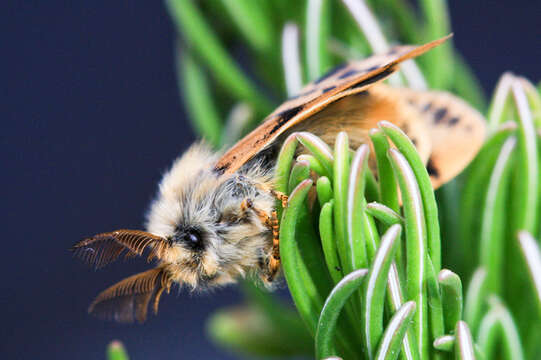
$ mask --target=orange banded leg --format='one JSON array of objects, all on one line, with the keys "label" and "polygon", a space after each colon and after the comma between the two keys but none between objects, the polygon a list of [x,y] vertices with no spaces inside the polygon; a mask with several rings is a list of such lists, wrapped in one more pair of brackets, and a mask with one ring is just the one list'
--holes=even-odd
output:
[{"label": "orange banded leg", "polygon": [[249,199],[245,199],[241,204],[241,211],[246,211],[250,209],[255,213],[263,224],[268,228],[272,230],[273,237],[272,250],[268,263],[268,276],[267,281],[272,281],[276,275],[279,270],[281,261],[280,262],[279,241],[279,224],[276,210],[272,210],[271,214],[270,216],[262,210],[253,207],[253,202]]},{"label": "orange banded leg", "polygon": [[279,191],[274,190],[270,185],[264,183],[252,182],[255,187],[264,192],[270,193],[271,195],[280,201],[281,201],[283,209],[287,207],[288,198],[288,195],[285,194]]},{"label": "orange banded leg", "polygon": [[282,205],[283,208],[287,208],[288,202],[288,195],[285,194],[281,192],[271,189],[270,192],[274,197],[280,201],[281,201]]},{"label": "orange banded leg", "polygon": [[279,240],[279,226],[277,214],[276,210],[273,210],[271,214],[271,222],[273,237],[273,243],[272,252],[269,261],[269,276],[268,280],[271,281],[273,280],[279,270],[281,261],[280,257]]},{"label": "orange banded leg", "polygon": [[253,211],[258,217],[259,219],[267,228],[272,229],[272,221],[271,216],[270,216],[262,210],[259,209],[254,207],[252,199],[248,198],[241,202],[240,208],[243,213],[249,210]]},{"label": "orange banded leg", "polygon": [[240,209],[243,214],[249,209],[252,209],[253,205],[253,201],[251,199],[247,198],[242,201],[240,205]]},{"label": "orange banded leg", "polygon": [[271,253],[268,262],[268,272],[267,281],[273,281],[280,268],[281,261],[280,257],[279,242],[279,226],[277,214],[276,210],[271,211],[271,216],[260,210],[253,208],[252,209],[257,215],[266,227],[272,230],[273,240]]}]

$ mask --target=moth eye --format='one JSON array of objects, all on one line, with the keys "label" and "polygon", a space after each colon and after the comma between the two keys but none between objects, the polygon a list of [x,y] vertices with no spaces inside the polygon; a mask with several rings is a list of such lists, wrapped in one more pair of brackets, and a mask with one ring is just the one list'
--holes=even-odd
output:
[{"label": "moth eye", "polygon": [[203,249],[203,245],[202,236],[201,232],[195,229],[191,229],[187,230],[183,237],[183,241],[186,245],[194,250],[201,250]]},{"label": "moth eye", "polygon": [[186,236],[190,243],[195,245],[199,243],[200,241],[200,239],[198,235],[193,233],[190,233]]},{"label": "moth eye", "polygon": [[196,250],[202,250],[204,246],[202,233],[196,229],[185,229],[180,231],[175,237],[176,241],[182,243],[191,249]]}]

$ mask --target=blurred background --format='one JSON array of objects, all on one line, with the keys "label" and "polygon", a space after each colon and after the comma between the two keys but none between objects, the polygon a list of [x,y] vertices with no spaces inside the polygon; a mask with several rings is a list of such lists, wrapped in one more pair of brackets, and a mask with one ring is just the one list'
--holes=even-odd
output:
[{"label": "blurred background", "polygon": [[[159,314],[142,325],[122,325],[100,321],[87,315],[87,306],[97,293],[126,276],[149,267],[144,261],[120,262],[96,273],[72,257],[67,249],[81,237],[118,228],[140,228],[162,172],[194,139],[177,86],[174,61],[175,30],[162,2],[94,1],[90,2],[32,1],[11,1],[0,4],[2,50],[0,114],[1,118],[2,214],[3,255],[0,264],[3,276],[0,295],[2,325],[0,331],[0,358],[5,359],[104,359],[106,345],[114,338],[124,342],[132,359],[169,358],[195,358],[232,359],[237,357],[214,346],[205,336],[205,318],[213,310],[241,299],[238,289],[230,287],[203,294],[191,294],[185,290],[163,298]],[[541,12],[541,5],[537,0],[491,1],[489,8],[482,2],[449,1],[455,46],[469,62],[489,95],[502,72],[509,70],[526,76],[536,84],[541,78],[541,28],[537,25]]]}]

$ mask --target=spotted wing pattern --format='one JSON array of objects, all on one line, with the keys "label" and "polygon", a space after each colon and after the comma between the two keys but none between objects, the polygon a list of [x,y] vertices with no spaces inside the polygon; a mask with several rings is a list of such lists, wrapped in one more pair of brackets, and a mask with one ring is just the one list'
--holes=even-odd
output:
[{"label": "spotted wing pattern", "polygon": [[303,88],[299,95],[286,101],[267,117],[261,125],[242,139],[221,157],[215,166],[215,172],[222,174],[230,174],[236,171],[261,150],[272,142],[285,131],[323,109],[330,104],[346,96],[363,91],[372,85],[383,80],[395,72],[401,62],[418,56],[447,40],[451,36],[448,36],[420,46],[398,46],[393,48],[385,54],[375,55],[364,60],[351,62],[333,69],[321,78]]},{"label": "spotted wing pattern", "polygon": [[481,114],[464,101],[448,93],[439,91],[416,91],[408,89],[397,89],[402,92],[409,103],[419,111],[427,127],[428,135],[432,145],[426,166],[434,187],[436,188],[455,177],[476,155],[483,143],[485,136],[485,119]]}]

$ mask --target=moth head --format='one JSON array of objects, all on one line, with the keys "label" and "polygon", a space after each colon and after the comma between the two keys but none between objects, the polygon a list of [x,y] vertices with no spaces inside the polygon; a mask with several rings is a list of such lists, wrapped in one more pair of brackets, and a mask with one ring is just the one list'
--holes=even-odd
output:
[{"label": "moth head", "polygon": [[78,242],[72,249],[78,257],[97,268],[103,267],[122,256],[129,257],[142,256],[146,250],[149,260],[158,260],[157,267],[123,280],[100,293],[90,307],[88,311],[103,318],[126,322],[145,319],[149,303],[157,311],[159,299],[164,291],[168,292],[173,283],[185,284],[194,288],[205,288],[229,283],[260,265],[264,254],[268,252],[269,243],[268,238],[269,232],[253,212],[241,210],[241,203],[249,197],[256,206],[267,210],[273,207],[273,199],[260,193],[242,177],[221,176],[213,172],[214,155],[202,145],[195,145],[183,156],[175,161],[171,169],[164,175],[156,198],[153,202],[147,217],[147,231],[133,230],[119,230],[99,234]]},{"label": "moth head", "polygon": [[171,249],[161,261],[174,264],[176,269],[176,277],[183,283],[195,288],[203,288],[230,283],[250,269],[257,266],[262,257],[262,251],[268,237],[268,231],[254,213],[241,210],[241,203],[248,198],[266,209],[272,207],[273,201],[270,197],[263,195],[243,177],[235,175],[225,176],[216,173],[213,169],[216,159],[214,155],[204,147],[197,145],[180,158],[176,160],[170,170],[164,174],[156,198],[151,205],[147,218],[147,231],[165,239],[171,243]]}]

